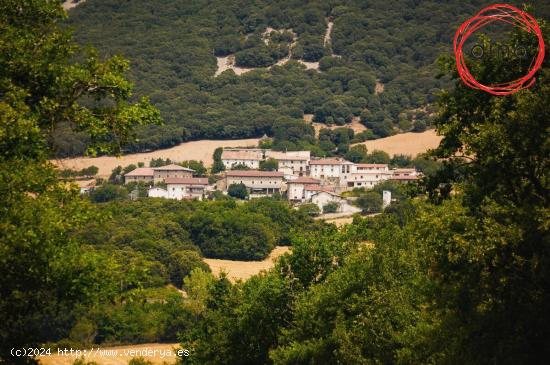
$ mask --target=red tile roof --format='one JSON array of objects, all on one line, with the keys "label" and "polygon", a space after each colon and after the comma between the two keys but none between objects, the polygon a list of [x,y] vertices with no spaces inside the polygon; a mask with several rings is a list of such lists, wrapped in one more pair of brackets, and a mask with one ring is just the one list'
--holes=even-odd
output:
[{"label": "red tile roof", "polygon": [[263,156],[261,151],[255,150],[228,150],[224,149],[221,156],[221,160],[262,160]]},{"label": "red tile roof", "polygon": [[283,178],[284,174],[283,172],[269,171],[247,170],[231,170],[226,172],[226,176],[231,177],[279,177]]},{"label": "red tile roof", "polygon": [[266,152],[266,157],[269,158],[273,158],[279,160],[299,160],[306,161],[310,159],[310,151],[286,151],[288,152],[276,151],[269,150],[267,151]]},{"label": "red tile roof", "polygon": [[166,178],[165,181],[166,184],[173,184],[192,185],[208,185],[208,179],[206,178]]},{"label": "red tile roof", "polygon": [[384,168],[389,166],[386,164],[371,164],[363,163],[359,163],[355,165],[359,168]]},{"label": "red tile roof", "polygon": [[304,189],[308,191],[322,191],[326,192],[333,193],[333,189],[330,188],[325,186],[313,185],[306,185]]},{"label": "red tile roof", "polygon": [[310,161],[310,165],[340,165],[346,163],[346,161],[344,161],[336,159],[318,159],[316,160],[312,160]]},{"label": "red tile roof", "polygon": [[153,170],[166,171],[185,171],[194,172],[194,170],[187,168],[174,164],[169,164],[169,165],[157,167],[154,167]]},{"label": "red tile roof", "polygon": [[394,173],[415,173],[417,172],[415,168],[398,168],[391,171]]},{"label": "red tile roof", "polygon": [[299,177],[299,178],[291,180],[290,180],[286,183],[291,184],[320,184],[320,180],[308,177]]},{"label": "red tile roof", "polygon": [[147,168],[143,167],[145,168],[137,168],[128,173],[125,174],[125,176],[148,176],[152,177],[154,174],[154,170],[151,168]]},{"label": "red tile roof", "polygon": [[410,181],[414,180],[418,180],[420,177],[416,175],[411,175],[407,176],[391,176],[390,179],[393,180],[403,180],[405,181],[410,180]]}]

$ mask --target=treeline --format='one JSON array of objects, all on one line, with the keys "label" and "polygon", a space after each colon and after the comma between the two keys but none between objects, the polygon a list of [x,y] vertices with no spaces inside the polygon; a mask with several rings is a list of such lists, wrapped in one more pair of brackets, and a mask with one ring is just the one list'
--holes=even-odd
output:
[{"label": "treeline", "polygon": [[96,166],[91,166],[87,167],[80,170],[66,169],[60,170],[58,175],[62,178],[86,177],[92,177],[96,175],[100,169]]},{"label": "treeline", "polygon": [[[95,45],[104,56],[121,53],[132,61],[129,77],[136,83],[136,96],[147,95],[161,111],[166,124],[162,126],[148,126],[137,129],[137,140],[127,147],[128,152],[165,148],[187,140],[202,139],[232,139],[273,135],[282,121],[301,127],[303,114],[314,114],[317,121],[344,125],[357,115],[373,132],[373,139],[429,124],[431,111],[422,110],[425,106],[434,102],[436,94],[449,80],[437,79],[436,59],[439,54],[450,50],[453,32],[459,24],[477,11],[486,1],[418,1],[403,0],[390,2],[381,0],[362,2],[352,0],[299,2],[289,0],[276,2],[258,1],[201,1],[185,2],[172,0],[153,5],[145,0],[126,2],[105,0],[85,2],[72,10],[67,24],[73,27],[79,43]],[[237,62],[243,65],[269,65],[285,53],[289,35],[272,33],[269,45],[263,43],[262,34],[268,27],[292,30],[297,36],[297,43],[292,52],[293,57],[320,62],[320,72],[306,69],[293,61],[282,67],[255,71],[237,76],[230,70],[215,78],[216,56],[237,53]],[[63,155],[82,153],[86,144],[83,136],[72,135],[66,128],[59,130],[56,140],[58,154]],[[325,47],[323,39],[327,26],[327,19],[333,20],[332,45]],[[548,7],[536,3],[535,14],[549,14]],[[375,93],[376,79],[385,85],[382,93]],[[282,44],[286,47],[270,49]]]}]

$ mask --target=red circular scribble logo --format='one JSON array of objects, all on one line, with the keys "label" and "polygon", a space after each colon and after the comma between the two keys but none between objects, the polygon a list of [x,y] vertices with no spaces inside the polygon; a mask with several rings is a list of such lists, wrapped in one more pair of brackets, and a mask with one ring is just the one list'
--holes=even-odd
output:
[{"label": "red circular scribble logo", "polygon": [[[534,75],[541,68],[545,55],[545,47],[542,33],[538,23],[530,14],[511,5],[505,4],[494,4],[483,9],[473,17],[462,24],[457,30],[455,34],[453,43],[457,69],[461,78],[466,85],[472,88],[482,90],[495,95],[509,95],[517,92],[520,90],[531,87],[536,81]],[[494,22],[502,22],[510,24],[520,28],[529,33],[534,33],[538,39],[538,53],[536,59],[531,63],[528,73],[522,77],[510,82],[486,85],[480,83],[473,77],[466,65],[463,52],[463,46],[467,39],[477,30]]]}]

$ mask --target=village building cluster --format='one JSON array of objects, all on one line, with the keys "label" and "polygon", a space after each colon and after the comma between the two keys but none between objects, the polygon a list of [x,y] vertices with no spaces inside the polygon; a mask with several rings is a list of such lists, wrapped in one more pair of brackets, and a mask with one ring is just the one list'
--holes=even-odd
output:
[{"label": "village building cluster", "polygon": [[[312,158],[309,151],[294,151],[284,152],[265,149],[246,149],[230,148],[223,151],[221,159],[226,170],[222,179],[210,185],[207,178],[193,177],[194,170],[173,164],[151,168],[138,168],[124,175],[125,183],[144,181],[155,185],[149,189],[149,196],[173,199],[203,199],[208,191],[220,190],[226,192],[232,184],[243,184],[249,192],[251,198],[279,194],[285,194],[290,202],[297,204],[312,203],[318,205],[320,209],[330,203],[337,203],[340,211],[346,210],[346,201],[340,196],[343,192],[358,188],[371,188],[381,182],[389,180],[404,182],[414,181],[420,178],[420,174],[413,168],[390,169],[387,164],[354,163],[338,158]],[[278,165],[277,171],[260,171],[261,163],[271,159],[276,160]],[[384,200],[389,199],[385,195]]]}]

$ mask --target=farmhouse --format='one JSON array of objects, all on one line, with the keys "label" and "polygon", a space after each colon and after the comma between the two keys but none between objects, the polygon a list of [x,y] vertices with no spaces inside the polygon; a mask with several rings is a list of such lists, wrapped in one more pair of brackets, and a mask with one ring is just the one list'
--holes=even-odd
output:
[{"label": "farmhouse", "polygon": [[325,206],[330,203],[334,203],[338,204],[338,212],[341,212],[343,207],[345,204],[345,199],[341,198],[339,195],[332,191],[319,186],[307,186],[305,189],[306,197],[307,197],[306,201],[310,202],[317,205],[322,212]]},{"label": "farmhouse", "polygon": [[265,154],[265,158],[272,158],[278,161],[278,171],[282,172],[286,175],[304,176],[309,174],[310,151],[299,151],[283,152],[277,151],[267,150]]},{"label": "farmhouse", "polygon": [[165,181],[167,188],[168,198],[173,199],[179,200],[184,199],[195,199],[202,200],[205,190],[208,185],[208,178],[167,178]]},{"label": "farmhouse", "polygon": [[224,149],[221,156],[221,160],[225,167],[228,170],[237,165],[243,165],[251,169],[259,169],[259,163],[264,159],[264,155],[262,150],[254,149]]},{"label": "farmhouse", "polygon": [[157,186],[149,189],[148,192],[148,197],[158,197],[178,200],[187,199],[195,199],[202,200],[205,190],[208,185],[208,178],[167,178],[165,181],[166,189]]},{"label": "farmhouse", "polygon": [[124,175],[125,184],[132,182],[138,182],[142,181],[147,182],[155,182],[153,183],[162,182],[168,178],[190,178],[194,172],[194,170],[177,165],[173,164],[164,166],[151,168],[137,168],[128,173]]},{"label": "farmhouse", "polygon": [[306,187],[320,186],[321,182],[320,180],[308,177],[302,177],[287,181],[287,195],[288,199],[292,202],[296,202],[297,203],[306,201]]},{"label": "farmhouse", "polygon": [[231,170],[226,172],[226,186],[228,187],[233,184],[244,184],[250,191],[251,195],[271,195],[282,191],[285,185],[283,179],[284,174],[282,172],[268,171],[244,170]]},{"label": "farmhouse", "polygon": [[391,175],[390,179],[396,181],[406,182],[415,181],[419,179],[420,178],[420,174],[413,168],[401,168],[399,169],[395,169],[391,170],[392,175]]},{"label": "farmhouse", "polygon": [[355,172],[388,172],[389,168],[387,164],[371,164],[359,163],[354,165],[355,167],[356,168],[352,171]]},{"label": "farmhouse", "polygon": [[323,159],[310,160],[310,176],[321,179],[339,178],[347,174],[351,173],[351,166],[354,164],[346,160],[338,159],[328,159]]},{"label": "farmhouse", "polygon": [[194,170],[187,168],[174,164],[158,167],[153,168],[154,174],[154,182],[160,182],[164,181],[169,178],[191,178],[194,172]]},{"label": "farmhouse", "polygon": [[354,164],[351,169],[351,173],[345,176],[341,184],[349,188],[360,187],[372,187],[384,180],[391,178],[392,174],[387,164]]},{"label": "farmhouse", "polygon": [[124,175],[125,183],[126,184],[130,183],[131,182],[137,182],[141,181],[148,182],[153,182],[154,180],[154,172],[153,168],[137,168]]}]

